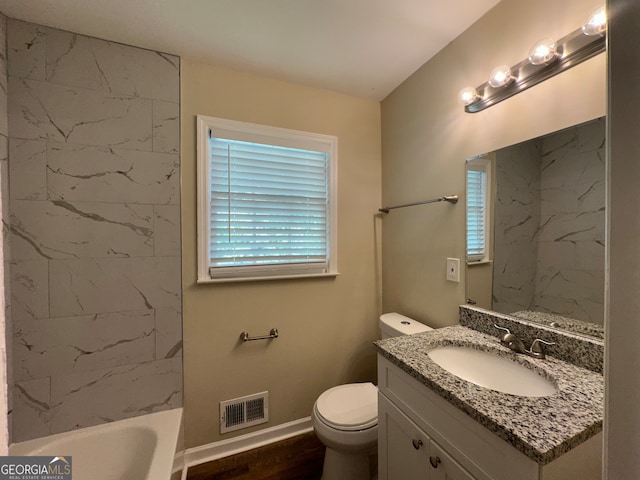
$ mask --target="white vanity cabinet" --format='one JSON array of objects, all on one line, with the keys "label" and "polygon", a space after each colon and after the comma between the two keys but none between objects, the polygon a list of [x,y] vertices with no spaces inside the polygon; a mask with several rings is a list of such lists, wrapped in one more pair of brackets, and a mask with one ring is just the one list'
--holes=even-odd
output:
[{"label": "white vanity cabinet", "polygon": [[379,480],[475,480],[472,476],[454,460],[423,431],[418,427],[383,395],[379,393],[379,422],[378,427],[381,441],[379,445]]},{"label": "white vanity cabinet", "polygon": [[[534,480],[601,479],[601,433],[543,467],[537,463],[382,356],[378,355],[379,419],[379,437],[378,448],[379,480]],[[468,394],[474,394],[472,385]]]}]

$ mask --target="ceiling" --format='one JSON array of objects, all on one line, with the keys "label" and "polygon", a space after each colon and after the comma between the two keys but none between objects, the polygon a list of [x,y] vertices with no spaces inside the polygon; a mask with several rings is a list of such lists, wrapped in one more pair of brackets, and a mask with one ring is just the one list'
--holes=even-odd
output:
[{"label": "ceiling", "polygon": [[499,0],[117,0],[0,0],[0,11],[7,16],[83,34],[174,54],[195,60],[224,66],[268,77],[376,100],[383,99],[416,70],[495,5]]}]

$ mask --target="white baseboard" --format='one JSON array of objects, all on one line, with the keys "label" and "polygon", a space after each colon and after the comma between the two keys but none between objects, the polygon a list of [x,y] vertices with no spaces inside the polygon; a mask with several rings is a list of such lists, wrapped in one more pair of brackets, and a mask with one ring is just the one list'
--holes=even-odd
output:
[{"label": "white baseboard", "polygon": [[191,448],[184,451],[182,456],[184,464],[183,478],[186,478],[186,468],[247,451],[290,438],[299,435],[313,431],[313,427],[311,417],[306,417],[301,419],[243,435],[197,447]]}]

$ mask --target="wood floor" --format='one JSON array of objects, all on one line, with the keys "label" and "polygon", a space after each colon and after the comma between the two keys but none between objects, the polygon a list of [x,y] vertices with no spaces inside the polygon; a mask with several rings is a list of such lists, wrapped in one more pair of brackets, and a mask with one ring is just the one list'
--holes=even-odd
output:
[{"label": "wood floor", "polygon": [[187,480],[320,480],[325,449],[313,431],[287,440],[228,457],[188,468]]}]

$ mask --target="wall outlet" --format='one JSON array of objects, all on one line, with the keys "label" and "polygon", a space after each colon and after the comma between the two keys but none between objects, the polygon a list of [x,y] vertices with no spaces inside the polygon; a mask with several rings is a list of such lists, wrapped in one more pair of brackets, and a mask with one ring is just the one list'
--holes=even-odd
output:
[{"label": "wall outlet", "polygon": [[460,282],[460,259],[456,258],[447,258],[446,263],[446,280],[458,283]]}]

